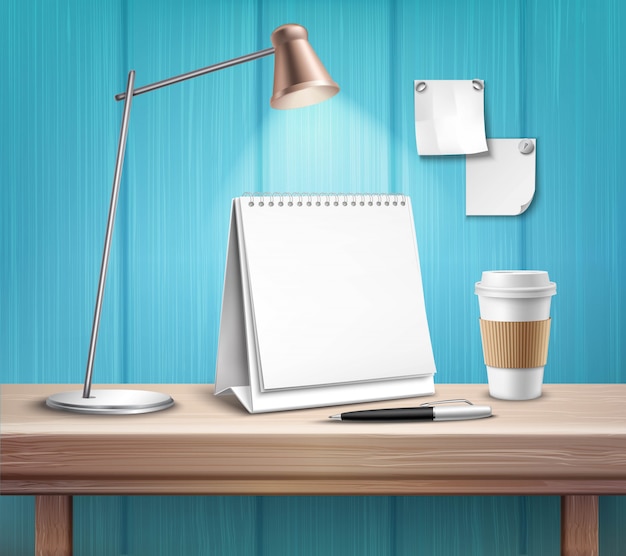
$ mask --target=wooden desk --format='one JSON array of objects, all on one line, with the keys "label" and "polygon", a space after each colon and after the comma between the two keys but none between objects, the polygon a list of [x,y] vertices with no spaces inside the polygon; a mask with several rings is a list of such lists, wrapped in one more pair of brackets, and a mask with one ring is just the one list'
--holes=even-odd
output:
[{"label": "wooden desk", "polygon": [[256,415],[249,415],[234,398],[214,398],[212,385],[142,385],[137,387],[166,392],[174,397],[176,405],[165,412],[132,416],[83,416],[50,410],[43,405],[47,395],[74,387],[66,385],[2,385],[0,427],[2,445],[0,490],[5,494],[36,495],[36,553],[71,553],[71,496],[83,494],[262,494],[499,495],[562,495],[561,534],[563,554],[598,554],[598,494],[626,494],[626,385],[545,385],[542,399],[524,402],[508,402],[489,398],[486,385],[436,385],[437,396],[366,404],[362,407],[385,407],[413,405],[434,399],[467,398],[475,403],[492,405],[494,416],[484,420],[431,423],[354,423],[329,421],[328,415],[361,406],[345,406]]}]

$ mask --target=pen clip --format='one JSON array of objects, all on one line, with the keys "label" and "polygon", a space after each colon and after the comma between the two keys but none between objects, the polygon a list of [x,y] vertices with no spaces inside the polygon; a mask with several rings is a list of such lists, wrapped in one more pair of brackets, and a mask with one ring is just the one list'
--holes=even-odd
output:
[{"label": "pen clip", "polygon": [[472,402],[466,399],[452,399],[448,400],[442,400],[430,402],[427,402],[420,404],[420,407],[431,407],[437,405],[457,403],[465,403],[470,405],[474,405]]}]

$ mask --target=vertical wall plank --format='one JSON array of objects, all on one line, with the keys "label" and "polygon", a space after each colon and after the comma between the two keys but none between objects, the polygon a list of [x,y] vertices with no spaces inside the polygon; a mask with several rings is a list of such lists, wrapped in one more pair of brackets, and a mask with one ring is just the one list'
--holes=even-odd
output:
[{"label": "vertical wall plank", "polygon": [[[109,93],[111,81],[117,79],[122,29],[119,25],[120,9],[117,1],[107,0],[96,3],[43,1],[15,2],[2,2],[4,59],[2,66],[7,85],[2,92],[3,104],[8,107],[0,116],[0,144],[2,171],[0,211],[0,292],[1,381],[6,382],[77,382],[83,379],[104,233],[119,121]],[[120,357],[115,317],[119,289],[114,278],[105,300],[104,310],[111,320],[102,334],[100,356],[104,367],[116,368]],[[112,263],[120,253],[115,244]]]},{"label": "vertical wall plank", "polygon": [[342,496],[328,497],[293,497],[265,497],[263,503],[262,545],[258,548],[259,554],[277,556],[297,555],[302,556],[324,555],[333,556],[392,556],[391,543],[392,535],[389,517],[393,501],[393,497],[346,497]]},{"label": "vertical wall plank", "polygon": [[124,535],[128,528],[128,524],[122,521],[128,519],[128,513],[124,507],[126,501],[125,497],[117,496],[75,496],[73,500],[74,512],[74,555],[104,556],[115,555],[125,556],[130,553],[128,549],[128,538]]},{"label": "vertical wall plank", "polygon": [[[126,166],[127,186],[120,198],[120,218],[126,222],[127,259],[125,281],[127,292],[125,310],[127,345],[125,380],[132,382],[213,382],[231,198],[256,187],[258,134],[257,121],[258,71],[270,61],[261,60],[188,81],[135,99],[129,137],[129,159]],[[256,51],[258,15],[254,2],[148,1],[140,0],[128,4],[128,67],[137,69],[137,83],[141,85]]]},{"label": "vertical wall plank", "polygon": [[626,276],[626,260],[622,254],[621,238],[626,237],[626,224],[623,215],[626,204],[626,190],[623,185],[626,172],[624,125],[626,121],[622,92],[626,84],[623,68],[624,40],[622,30],[626,22],[626,4],[609,0],[591,3],[580,1],[547,4],[537,1],[528,2],[526,91],[528,128],[538,138],[538,194],[527,216],[526,237],[528,265],[549,269],[557,285],[557,295],[554,299],[553,328],[546,378],[550,382],[608,382],[624,380],[623,330],[626,325],[626,297],[622,292]]},{"label": "vertical wall plank", "polygon": [[165,496],[137,496],[117,497],[77,497],[75,503],[76,554],[87,554],[95,556],[105,556],[113,554],[140,556],[149,556],[159,554],[184,554],[189,556],[212,555],[247,555],[256,553],[256,498],[244,496],[229,497],[221,496],[196,497],[192,496],[177,497]]},{"label": "vertical wall plank", "polygon": [[195,497],[130,497],[128,530],[129,542],[128,551],[134,556],[148,556],[156,554],[221,555],[243,556],[256,553],[255,543],[256,539],[256,502],[254,497],[247,496],[225,497],[221,496],[205,497]]},{"label": "vertical wall plank", "polygon": [[0,556],[31,556],[35,550],[34,519],[35,515],[34,502],[35,496],[10,496],[2,495],[0,499]]},{"label": "vertical wall plank", "polygon": [[429,555],[463,554],[470,556],[514,556],[528,554],[539,556],[553,556],[559,553],[559,497],[493,497],[473,496],[469,497],[399,497],[397,511],[397,555]]},{"label": "vertical wall plank", "polygon": [[626,545],[626,529],[624,526],[624,517],[626,514],[626,497],[622,496],[605,496],[599,498],[599,546],[600,554],[619,554]]}]

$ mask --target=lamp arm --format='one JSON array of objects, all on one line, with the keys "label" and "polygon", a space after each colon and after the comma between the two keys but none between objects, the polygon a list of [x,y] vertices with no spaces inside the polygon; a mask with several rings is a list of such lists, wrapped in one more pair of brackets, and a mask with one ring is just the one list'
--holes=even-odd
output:
[{"label": "lamp arm", "polygon": [[86,372],[83,391],[83,398],[89,398],[91,389],[92,377],[98,333],[108,264],[117,205],[128,132],[128,128],[135,76],[135,70],[130,70],[128,79],[117,153],[109,211],[97,293]]},{"label": "lamp arm", "polygon": [[[209,66],[147,85],[133,90],[132,95],[135,96],[203,75],[216,71],[271,55],[274,53],[275,49],[273,47],[249,54]],[[115,94],[115,100],[124,100],[129,92]]]}]

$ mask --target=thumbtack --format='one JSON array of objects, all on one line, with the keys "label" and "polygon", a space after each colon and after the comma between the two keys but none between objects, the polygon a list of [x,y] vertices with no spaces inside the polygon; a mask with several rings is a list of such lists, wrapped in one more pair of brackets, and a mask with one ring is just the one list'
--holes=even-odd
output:
[{"label": "thumbtack", "polygon": [[519,150],[522,154],[529,154],[533,152],[534,150],[534,145],[532,141],[528,139],[523,139],[519,144],[518,146]]}]

